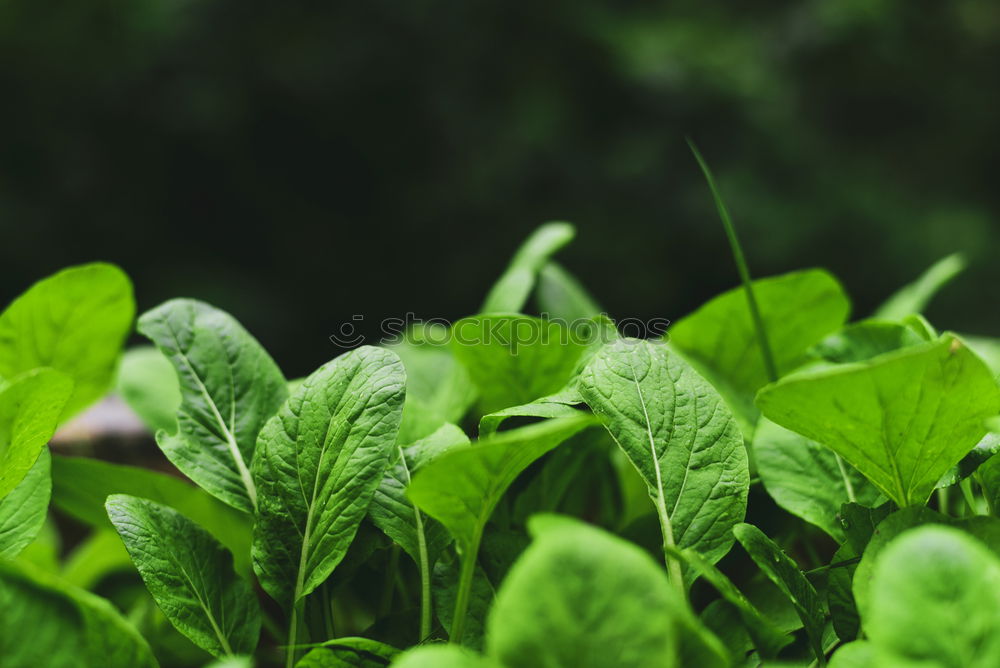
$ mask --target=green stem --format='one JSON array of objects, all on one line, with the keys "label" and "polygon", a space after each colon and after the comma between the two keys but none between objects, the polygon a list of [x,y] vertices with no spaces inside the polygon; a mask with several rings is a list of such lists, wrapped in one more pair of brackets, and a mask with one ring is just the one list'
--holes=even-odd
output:
[{"label": "green stem", "polygon": [[965,501],[968,506],[969,510],[972,515],[977,515],[978,511],[973,494],[971,479],[965,477],[959,484],[962,493]]},{"label": "green stem", "polygon": [[727,208],[717,187],[713,174],[692,140],[687,137],[687,142],[704,175],[714,199],[718,212],[723,223],[737,269],[744,288],[747,302],[756,333],[765,369],[769,380],[773,382],[779,379],[771,348],[753,289],[749,270],[734,226]]},{"label": "green stem", "polygon": [[846,491],[849,501],[853,503],[856,502],[856,498],[853,486],[849,476],[844,462],[838,453],[834,453]]},{"label": "green stem", "polygon": [[983,484],[982,478],[977,471],[974,476],[979,486],[984,498],[989,516],[995,515],[996,510],[990,495]]},{"label": "green stem", "polygon": [[293,606],[290,617],[289,630],[286,651],[286,668],[294,668],[296,657],[296,649],[298,642],[298,623],[302,613],[303,607],[303,601],[297,601]]},{"label": "green stem", "polygon": [[670,581],[676,586],[682,598],[686,599],[687,593],[684,586],[682,570],[680,562],[670,554],[676,547],[672,530],[672,525],[666,510],[665,500],[661,490],[655,501],[658,516],[660,523],[664,546],[664,558]]},{"label": "green stem", "polygon": [[451,630],[449,636],[449,642],[455,644],[461,644],[464,633],[465,624],[479,547],[481,541],[483,526],[479,525],[468,548],[461,555],[462,560]]},{"label": "green stem", "polygon": [[937,493],[938,511],[946,516],[949,515],[948,508],[948,487],[937,488]]},{"label": "green stem", "polygon": [[429,558],[421,513],[415,508],[415,520],[417,531],[418,551],[421,586],[420,619],[419,642],[423,642],[430,636],[432,619],[431,578]]}]

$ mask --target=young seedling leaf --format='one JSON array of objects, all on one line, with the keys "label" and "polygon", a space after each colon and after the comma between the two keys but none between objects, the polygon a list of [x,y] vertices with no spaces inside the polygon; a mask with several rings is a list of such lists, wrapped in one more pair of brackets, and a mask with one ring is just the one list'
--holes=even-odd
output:
[{"label": "young seedling leaf", "polygon": [[890,321],[868,320],[846,325],[842,330],[827,337],[811,349],[813,353],[828,361],[841,364],[866,361],[880,355],[922,343],[927,340],[912,328],[901,323]]},{"label": "young seedling leaf", "polygon": [[136,630],[107,600],[60,582],[57,578],[26,567],[0,562],[0,608],[3,612],[3,622],[0,626],[0,654],[4,666],[11,668],[36,668],[42,666],[57,668],[70,668],[80,666],[119,666],[133,668],[154,668],[158,665],[148,644]]},{"label": "young seedling leaf", "polygon": [[909,315],[921,313],[938,291],[964,270],[967,264],[963,256],[956,253],[943,258],[930,267],[914,282],[905,286],[895,293],[875,312],[874,317],[889,320],[897,320]]},{"label": "young seedling leaf", "polygon": [[507,269],[491,289],[480,311],[482,313],[516,313],[522,310],[535,284],[539,272],[551,255],[570,242],[575,237],[575,229],[571,224],[563,222],[551,222],[541,226],[526,240],[516,253]]},{"label": "young seedling leaf", "polygon": [[571,417],[579,412],[574,406],[584,403],[583,399],[576,389],[570,389],[559,393],[540,398],[528,404],[507,408],[485,415],[480,419],[479,428],[480,438],[486,438],[496,433],[502,423],[509,418],[516,417],[551,418]]},{"label": "young seedling leaf", "polygon": [[586,291],[576,278],[556,262],[548,262],[539,274],[536,296],[539,312],[555,319],[560,319],[570,323],[589,319],[600,314],[604,311]]},{"label": "young seedling leaf", "polygon": [[811,646],[817,660],[822,664],[825,659],[823,648],[823,631],[825,623],[821,600],[816,590],[794,562],[772,541],[755,526],[748,524],[740,524],[733,529],[733,533],[746,551],[761,570],[792,603],[803,624]]},{"label": "young seedling leaf", "polygon": [[454,324],[452,331],[452,349],[456,357],[467,370],[480,393],[482,413],[491,413],[505,408],[527,404],[537,399],[563,390],[574,377],[581,357],[586,353],[591,342],[590,338],[583,336],[558,322],[517,315],[480,315],[465,318]]},{"label": "young seedling leaf", "polygon": [[113,494],[126,494],[150,500],[173,508],[208,531],[233,553],[237,571],[246,574],[250,572],[249,555],[251,540],[251,522],[247,515],[222,502],[215,497],[177,477],[137,467],[112,463],[86,457],[70,457],[57,455],[52,457],[53,505],[66,514],[96,529],[111,529],[105,506],[106,499]]},{"label": "young seedling leaf", "polygon": [[122,344],[130,331],[136,313],[131,282],[122,270],[111,264],[94,263],[69,268],[36,283],[7,307],[0,317],[0,378],[11,379],[17,375],[39,367],[48,367],[67,375],[73,382],[72,394],[66,402],[60,421],[64,421],[103,396],[111,385]]},{"label": "young seedling leaf", "polygon": [[188,299],[175,299],[167,302],[141,316],[138,323],[138,331],[151,339],[174,366],[179,381],[182,400],[177,415],[177,431],[157,431],[157,443],[174,465],[200,486],[230,505],[246,512],[254,512],[258,506],[257,491],[250,472],[257,436],[266,420],[272,416],[287,396],[286,381],[275,363],[257,341],[230,315],[205,303]]},{"label": "young seedling leaf", "polygon": [[27,372],[7,382],[0,381],[0,500],[16,488],[32,468],[54,432],[72,392],[72,383],[67,376],[51,369],[42,368]]},{"label": "young seedling leaf", "polygon": [[862,363],[786,378],[761,390],[756,403],[767,418],[834,450],[901,507],[924,503],[942,476],[976,445],[985,433],[984,420],[1000,412],[1000,389],[988,368],[955,337],[946,336],[937,341],[918,345]]},{"label": "young seedling leaf", "polygon": [[851,502],[874,506],[880,495],[879,490],[854,468],[831,450],[801,435],[779,426],[765,418],[761,418],[754,433],[753,451],[758,473],[769,495],[785,510],[817,526],[839,542],[844,540],[843,529],[838,517],[842,505]]},{"label": "young seedling leaf", "polygon": [[258,601],[250,585],[235,573],[231,554],[205,530],[173,509],[139,497],[117,494],[109,497],[106,504],[107,511],[147,589],[172,625],[190,640],[216,657],[253,653],[259,639],[261,616]]},{"label": "young seedling leaf", "polygon": [[29,544],[35,539],[45,522],[51,493],[51,458],[47,449],[43,448],[32,467],[21,481],[13,490],[0,500],[0,559],[12,560]]},{"label": "young seedling leaf", "polygon": [[[667,336],[672,347],[677,350],[716,387],[740,420],[745,432],[749,436],[758,414],[752,403],[755,393],[771,380],[762,358],[743,289],[736,288],[712,299],[692,314],[675,323],[669,330]],[[762,323],[768,334],[778,377],[782,377],[803,364],[811,347],[844,324],[850,311],[850,303],[839,282],[825,270],[812,269],[754,281],[753,287],[760,308]]]},{"label": "young seedling leaf", "polygon": [[405,373],[399,358],[388,350],[365,346],[342,355],[313,372],[261,431],[254,463],[254,480],[263,493],[254,531],[253,564],[263,589],[288,610],[323,582],[345,556],[395,450],[404,397]]},{"label": "young seedling leaf", "polygon": [[411,482],[408,495],[415,506],[442,523],[457,541],[462,559],[462,566],[451,633],[453,638],[462,638],[467,607],[478,550],[484,528],[499,500],[518,475],[533,462],[593,422],[592,416],[581,414],[577,417],[555,419],[502,433],[469,447],[454,449],[424,466]]},{"label": "young seedling leaf", "polygon": [[[732,528],[744,519],[749,483],[747,455],[739,429],[728,408],[711,386],[663,343],[623,339],[607,345],[593,357],[580,378],[580,391],[594,413],[604,418],[607,429],[644,480],[658,515],[665,547],[693,548],[712,564],[727,553],[733,543]],[[675,578],[679,580],[680,567],[674,559],[668,559]]]},{"label": "young seedling leaf", "polygon": [[161,429],[171,433],[177,431],[177,416],[182,400],[177,374],[169,359],[153,346],[139,346],[128,350],[124,353],[119,366],[115,389],[154,434]]},{"label": "young seedling leaf", "polygon": [[863,615],[863,627],[875,650],[876,660],[873,665],[935,665],[968,668],[989,668],[1000,665],[1000,560],[994,552],[959,530],[938,526],[927,526],[908,531],[888,545],[877,561],[871,585],[870,609]]}]

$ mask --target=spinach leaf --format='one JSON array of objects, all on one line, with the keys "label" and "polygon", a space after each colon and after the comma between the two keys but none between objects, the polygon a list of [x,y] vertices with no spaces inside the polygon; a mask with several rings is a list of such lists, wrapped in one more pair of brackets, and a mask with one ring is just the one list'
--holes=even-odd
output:
[{"label": "spinach leaf", "polygon": [[182,398],[177,375],[171,362],[158,350],[153,346],[140,346],[127,350],[123,355],[119,366],[115,389],[119,394],[153,433],[161,429],[170,432],[177,431],[177,413],[181,405]]},{"label": "spinach leaf", "polygon": [[848,325],[838,332],[829,336],[812,348],[812,352],[823,359],[836,363],[844,363],[861,362],[886,353],[922,343],[926,340],[912,328],[899,322],[874,320],[867,320]]},{"label": "spinach leaf", "polygon": [[0,378],[11,379],[20,374],[39,367],[49,367],[64,374],[73,381],[72,393],[63,408],[62,422],[104,395],[111,384],[122,345],[131,328],[135,312],[135,307],[131,282],[122,270],[111,264],[94,263],[68,268],[36,283],[10,304],[0,316]]},{"label": "spinach leaf", "polygon": [[901,507],[925,502],[940,478],[984,436],[983,420],[1000,412],[1000,388],[986,366],[955,337],[946,336],[937,341],[915,346],[862,363],[786,378],[761,390],[756,403],[768,419],[833,449]]},{"label": "spinach leaf", "polygon": [[205,530],[173,509],[148,500],[117,493],[109,497],[106,504],[107,512],[151,595],[173,626],[197,645],[217,657],[252,653],[257,644],[262,623],[259,606],[251,586],[234,572],[231,554]]},{"label": "spinach leaf", "polygon": [[[756,332],[742,286],[719,295],[671,327],[667,335],[672,348],[683,354],[688,361],[717,388],[740,421],[745,433],[750,436],[758,414],[753,402],[755,392],[771,380],[758,344]],[[807,362],[809,349],[826,335],[839,329],[846,321],[850,308],[849,300],[837,280],[824,270],[813,269],[754,281],[752,285],[759,307],[763,326],[767,332],[778,376],[782,376]]]},{"label": "spinach leaf", "polygon": [[72,392],[72,382],[63,374],[53,370],[43,368],[24,373],[6,383],[0,380],[0,500],[16,488],[32,468],[54,432]]},{"label": "spinach leaf", "polygon": [[156,668],[157,663],[148,644],[129,622],[106,600],[84,591],[60,583],[58,579],[35,570],[0,562],[0,608],[3,612],[3,622],[0,626],[0,652],[5,668],[77,668],[81,666],[127,666],[131,668]]},{"label": "spinach leaf", "polygon": [[413,474],[430,461],[453,448],[468,445],[470,440],[456,425],[446,424],[429,436],[407,447],[397,446],[396,460],[387,470],[373,497],[368,513],[373,523],[406,552],[418,566],[421,579],[421,623],[419,640],[427,639],[431,630],[431,574],[438,557],[449,541],[448,533],[441,525],[426,517],[413,506],[406,494]]},{"label": "spinach leaf", "polygon": [[874,317],[884,319],[899,319],[911,314],[921,313],[937,292],[966,268],[966,261],[961,254],[956,253],[942,258],[929,268],[914,282],[903,287],[882,304],[876,312]]},{"label": "spinach leaf", "polygon": [[408,495],[415,506],[442,523],[457,541],[462,560],[461,570],[451,633],[452,639],[463,638],[465,620],[479,546],[485,525],[500,499],[519,474],[533,462],[593,422],[591,417],[582,413],[577,417],[555,419],[502,433],[466,448],[455,449],[426,464],[411,482]]},{"label": "spinach leaf", "polygon": [[851,502],[874,506],[880,495],[880,491],[853,467],[845,462],[833,451],[801,435],[783,428],[762,417],[754,433],[753,452],[757,469],[766,490],[779,506],[791,513],[817,526],[839,542],[843,542],[844,534],[838,515],[842,505]]},{"label": "spinach leaf", "polygon": [[249,555],[251,542],[251,524],[248,516],[179,478],[150,470],[83,457],[72,457],[57,455],[52,457],[53,505],[66,514],[96,529],[111,529],[105,506],[106,499],[113,494],[124,494],[141,497],[171,507],[203,527],[233,553],[238,573],[250,573]]},{"label": "spinach leaf", "polygon": [[536,297],[540,313],[571,323],[576,321],[589,319],[601,314],[603,310],[572,275],[556,262],[549,261],[539,273]]},{"label": "spinach leaf", "polygon": [[454,645],[427,645],[414,648],[406,652],[393,662],[393,668],[500,668],[498,665],[464,648]]},{"label": "spinach leaf", "polygon": [[908,531],[888,545],[878,559],[872,581],[870,609],[863,615],[864,628],[874,648],[877,659],[874,665],[912,664],[946,666],[957,668],[990,667],[1000,665],[1000,561],[996,554],[961,531],[945,527],[929,526]]},{"label": "spinach leaf", "polygon": [[755,526],[748,524],[740,524],[733,529],[736,538],[761,570],[792,603],[803,624],[812,649],[818,661],[822,664],[825,659],[823,647],[823,631],[825,623],[825,617],[820,597],[815,589],[798,567],[777,545]]},{"label": "spinach leaf", "polygon": [[482,313],[512,313],[521,311],[535,284],[538,273],[551,255],[570,242],[575,237],[575,229],[571,224],[563,222],[552,222],[541,226],[523,243],[514,256],[505,272],[491,289],[480,311]]},{"label": "spinach leaf", "polygon": [[[580,392],[595,413],[604,418],[607,429],[643,479],[657,511],[665,547],[694,548],[711,564],[721,559],[733,544],[732,528],[744,518],[749,482],[747,455],[739,429],[728,408],[708,383],[663,344],[624,338],[605,346],[592,358],[580,377]],[[681,586],[680,565],[670,557],[666,560],[677,585]]]},{"label": "spinach leaf", "polygon": [[65,558],[61,574],[62,578],[68,583],[79,588],[92,590],[105,578],[115,573],[126,571],[130,572],[134,571],[134,566],[119,534],[111,528],[94,530],[89,537],[73,549]]},{"label": "spinach leaf", "polygon": [[243,511],[254,512],[258,505],[257,490],[249,470],[258,433],[267,419],[275,413],[287,395],[286,382],[278,367],[255,339],[230,315],[207,304],[189,299],[175,299],[163,304],[139,317],[138,330],[153,341],[174,366],[179,381],[182,400],[177,415],[177,430],[157,432],[157,443],[174,465],[200,486],[223,501]]},{"label": "spinach leaf", "polygon": [[584,403],[583,399],[575,389],[569,389],[555,394],[540,398],[530,403],[502,409],[481,417],[479,424],[479,433],[481,438],[488,437],[494,434],[505,420],[512,417],[526,417],[549,418],[570,417],[579,412],[573,406]]},{"label": "spinach leaf", "polygon": [[289,657],[298,641],[298,606],[302,599],[327,579],[346,554],[394,452],[403,407],[405,372],[399,357],[385,349],[364,346],[332,360],[310,375],[261,431],[253,465],[254,479],[262,494],[254,529],[253,566],[263,589],[291,613]]},{"label": "spinach leaf", "polygon": [[12,560],[29,544],[35,539],[45,522],[51,493],[51,458],[47,449],[43,448],[32,467],[18,485],[6,496],[0,499],[0,559]]},{"label": "spinach leaf", "polygon": [[579,362],[591,343],[589,333],[587,337],[558,322],[517,315],[478,315],[459,320],[452,328],[452,349],[455,356],[467,370],[480,393],[482,413],[491,413],[504,408],[527,404],[541,397],[561,391],[574,376]]},{"label": "spinach leaf", "polygon": [[388,665],[400,652],[395,648],[380,642],[366,638],[358,637],[346,637],[326,641],[319,647],[313,649],[296,664],[296,668],[378,668]]}]

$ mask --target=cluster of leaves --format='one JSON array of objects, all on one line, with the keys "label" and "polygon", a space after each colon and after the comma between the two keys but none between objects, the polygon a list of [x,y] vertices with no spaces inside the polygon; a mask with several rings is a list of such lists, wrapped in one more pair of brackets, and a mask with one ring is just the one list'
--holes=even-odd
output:
[{"label": "cluster of leaves", "polygon": [[[398,341],[347,351],[300,380],[288,381],[262,346],[226,312],[189,298],[169,301],[139,317],[136,329],[156,346],[129,350],[115,369],[135,312],[129,280],[115,267],[97,264],[68,269],[35,285],[0,314],[0,652],[8,666],[185,666],[213,657],[226,665],[461,667],[762,665],[776,660],[842,666],[1000,666],[1000,424],[997,343],[936,332],[918,312],[962,264],[949,257],[867,319],[848,323],[850,303],[837,279],[818,269],[751,281],[726,210],[717,198],[745,282],[675,323],[662,340],[624,339],[576,280],[550,258],[575,235],[566,223],[546,224],[525,242],[478,312],[452,325],[415,328]],[[165,457],[190,480],[84,457],[50,456],[46,444],[58,426],[113,386],[152,429]],[[93,531],[62,564],[38,556],[50,503]],[[107,581],[136,571],[146,589],[124,603]],[[747,522],[748,498],[768,509],[759,518],[781,530],[773,539]],[[768,495],[793,521],[777,522]],[[525,315],[532,297],[546,318]]]}]

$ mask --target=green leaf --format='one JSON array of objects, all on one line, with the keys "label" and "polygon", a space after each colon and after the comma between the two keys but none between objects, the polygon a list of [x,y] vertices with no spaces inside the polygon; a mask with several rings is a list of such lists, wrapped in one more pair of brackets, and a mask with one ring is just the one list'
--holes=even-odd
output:
[{"label": "green leaf", "polygon": [[126,494],[147,499],[173,508],[207,530],[233,553],[238,572],[248,573],[251,538],[251,524],[247,515],[227,505],[200,489],[176,477],[136,467],[111,463],[84,457],[53,456],[52,469],[53,488],[52,503],[61,511],[97,529],[111,529],[105,506],[106,498],[113,494]]},{"label": "green leaf", "polygon": [[28,473],[11,492],[0,500],[0,559],[12,560],[29,544],[35,539],[45,522],[51,491],[51,458],[47,449],[43,449]]},{"label": "green leaf", "polygon": [[3,612],[3,622],[0,626],[0,650],[5,668],[77,668],[81,666],[127,666],[131,668],[155,668],[157,663],[147,643],[108,601],[78,589],[60,583],[54,578],[35,571],[0,562],[0,608]]},{"label": "green leaf", "polygon": [[820,663],[824,662],[823,641],[823,631],[825,622],[821,599],[815,589],[798,567],[780,548],[757,528],[749,524],[740,524],[733,529],[733,533],[746,551],[761,570],[792,603],[804,626],[813,652]]},{"label": "green leaf", "polygon": [[182,398],[175,432],[161,431],[157,433],[157,443],[175,466],[208,492],[240,510],[253,513],[257,506],[257,492],[249,470],[258,434],[267,419],[273,415],[287,396],[286,382],[278,367],[256,340],[230,315],[205,303],[187,299],[175,299],[167,302],[139,317],[138,330],[152,340],[173,365],[177,373]]},{"label": "green leaf", "polygon": [[505,665],[522,667],[569,666],[579,668],[615,666],[619,668],[678,665],[678,618],[688,615],[685,604],[657,564],[638,547],[579,522],[548,516],[537,516],[530,524],[534,541],[514,565],[500,589],[488,623],[488,654]]},{"label": "green leaf", "polygon": [[575,389],[566,391],[540,398],[528,404],[510,407],[485,415],[480,419],[479,432],[481,438],[489,437],[496,433],[502,423],[510,417],[525,417],[550,418],[571,417],[578,413],[574,406],[583,403],[583,399]]},{"label": "green leaf", "polygon": [[829,664],[829,668],[874,668],[877,666],[874,648],[870,642],[866,641],[854,641],[846,644],[839,648],[832,658]]},{"label": "green leaf", "polygon": [[977,478],[982,488],[983,494],[992,513],[997,514],[1000,509],[1000,457],[992,457],[980,466],[977,471]]},{"label": "green leaf", "polygon": [[[483,568],[476,566],[470,590],[466,622],[460,644],[476,650],[483,650],[487,616],[496,596],[493,585]],[[457,560],[439,562],[434,569],[433,579],[435,615],[443,628],[449,629],[453,626],[460,581],[460,565]]]},{"label": "green leaf", "polygon": [[116,493],[106,501],[107,512],[151,595],[173,626],[197,645],[215,656],[252,653],[258,643],[261,621],[259,605],[251,586],[234,572],[231,554],[205,530],[173,509],[148,500]]},{"label": "green leaf", "polygon": [[107,576],[122,571],[133,572],[134,566],[121,538],[114,529],[98,529],[93,531],[89,537],[78,545],[65,559],[62,571],[62,578],[68,583],[83,589],[93,589]]},{"label": "green leaf", "polygon": [[575,237],[575,229],[571,224],[563,222],[550,222],[539,227],[519,248],[505,272],[491,289],[480,311],[482,313],[512,313],[521,311],[535,285],[537,275],[551,255],[570,242]]},{"label": "green leaf", "polygon": [[177,431],[177,415],[182,399],[177,375],[170,361],[153,346],[140,346],[126,351],[122,357],[116,383],[116,391],[135,412],[149,429],[154,433],[161,429],[170,432]]},{"label": "green leaf", "polygon": [[670,556],[678,558],[704,578],[722,595],[723,599],[735,608],[742,623],[745,627],[750,638],[762,657],[773,659],[782,648],[792,642],[792,638],[773,625],[732,582],[727,576],[692,549],[679,550],[669,547]]},{"label": "green leaf", "polygon": [[0,500],[18,486],[31,469],[53,434],[72,390],[72,382],[64,375],[51,369],[38,369],[24,373],[6,383],[0,380]]},{"label": "green leaf", "polygon": [[956,276],[964,270],[967,264],[963,256],[956,253],[943,258],[930,267],[913,283],[906,285],[893,295],[875,312],[874,317],[883,319],[896,320],[911,314],[921,313],[936,293]]},{"label": "green leaf", "polygon": [[666,547],[693,548],[713,564],[729,551],[733,541],[731,530],[745,515],[749,481],[747,456],[740,431],[728,408],[715,391],[677,355],[661,343],[624,339],[606,345],[591,360],[580,377],[580,392],[595,413],[604,418],[607,429],[643,479],[656,509]]},{"label": "green leaf", "polygon": [[873,320],[867,320],[846,325],[841,331],[831,335],[813,347],[812,352],[826,360],[837,363],[846,363],[861,362],[886,353],[922,343],[926,340],[912,328],[897,322]]},{"label": "green leaf", "polygon": [[403,409],[405,374],[403,365],[393,351],[365,346],[338,357],[311,374],[261,431],[253,467],[254,479],[261,492],[261,502],[254,531],[253,564],[263,589],[286,608],[290,608],[324,581],[344,557],[395,450],[397,434]]},{"label": "green leaf", "polygon": [[539,274],[536,297],[540,313],[547,314],[550,318],[560,319],[570,323],[581,320],[586,320],[603,313],[603,310],[572,275],[556,262],[547,262]]},{"label": "green leaf", "polygon": [[[717,388],[737,416],[748,436],[758,414],[753,405],[754,393],[770,381],[757,341],[756,334],[743,288],[736,288],[716,297],[672,326],[667,335],[672,347],[682,353],[689,362]],[[826,335],[839,329],[846,321],[850,308],[849,300],[837,280],[826,271],[814,269],[753,281],[753,287],[770,344],[779,378],[800,366],[808,359],[808,350]]]},{"label": "green leaf", "polygon": [[500,499],[521,472],[540,457],[592,423],[592,417],[581,413],[578,417],[554,419],[502,433],[466,448],[455,449],[426,464],[410,483],[408,495],[414,505],[443,524],[457,541],[463,559],[451,632],[454,638],[463,638],[463,629],[478,551],[484,527]]},{"label": "green leaf", "polygon": [[961,337],[977,355],[979,355],[995,374],[1000,374],[1000,339],[994,338],[962,335]]},{"label": "green leaf", "polygon": [[886,665],[906,661],[908,665],[930,665],[960,668],[990,668],[1000,665],[1000,559],[982,544],[956,529],[932,526],[908,531],[888,545],[877,561],[871,587],[871,606],[863,618],[864,629],[875,649],[877,660],[874,665]]},{"label": "green leaf", "polygon": [[838,517],[842,505],[850,501],[873,506],[881,494],[868,480],[831,450],[801,435],[783,428],[762,417],[754,433],[753,450],[757,470],[766,490],[779,506],[791,513],[817,526],[839,542],[844,542],[844,533]]},{"label": "green leaf", "polygon": [[845,641],[857,639],[860,628],[860,620],[852,588],[852,584],[857,565],[877,526],[891,511],[892,504],[887,502],[876,508],[870,508],[852,503],[845,504],[840,511],[840,519],[844,532],[845,541],[832,556],[827,574],[827,600],[833,627],[840,640]]},{"label": "green leaf", "polygon": [[410,329],[400,341],[386,346],[400,357],[406,370],[407,380],[407,389],[399,438],[401,443],[409,443],[429,435],[445,423],[459,423],[476,399],[477,392],[467,371],[456,359],[449,346],[450,331],[442,325],[427,324],[422,327]]},{"label": "green leaf", "polygon": [[393,658],[400,654],[399,650],[384,643],[366,638],[356,637],[346,637],[326,641],[319,647],[313,649],[296,664],[296,668],[377,668],[389,665]]},{"label": "green leaf", "polygon": [[985,365],[957,339],[948,335],[939,340],[882,356],[867,362],[786,378],[760,391],[757,404],[768,419],[833,449],[901,507],[924,503],[941,477],[974,447],[984,434],[983,420],[1000,412],[1000,388]]},{"label": "green leaf", "polygon": [[590,344],[591,330],[585,336],[557,322],[519,315],[481,315],[465,318],[454,324],[452,331],[452,349],[455,356],[467,370],[480,393],[482,413],[491,413],[504,408],[527,404],[541,397],[561,391],[574,376],[579,362]]},{"label": "green leaf", "polygon": [[68,268],[36,283],[7,307],[0,317],[0,378],[9,378],[39,367],[50,367],[68,376],[73,382],[72,394],[66,403],[61,417],[65,420],[103,396],[111,385],[122,344],[131,329],[135,308],[131,282],[122,270],[111,264],[95,263]]},{"label": "green leaf", "polygon": [[392,664],[393,668],[499,668],[497,665],[471,651],[455,645],[427,645],[414,648],[399,656]]},{"label": "green leaf", "polygon": [[1000,451],[1000,434],[994,433],[987,433],[955,466],[948,470],[936,484],[936,488],[948,487],[957,483],[975,473],[982,464],[990,459]]}]

